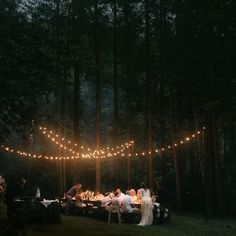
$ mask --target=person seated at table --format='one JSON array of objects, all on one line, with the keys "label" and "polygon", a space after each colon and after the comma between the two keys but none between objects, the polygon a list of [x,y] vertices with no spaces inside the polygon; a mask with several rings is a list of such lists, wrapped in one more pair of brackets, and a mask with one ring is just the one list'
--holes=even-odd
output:
[{"label": "person seated at table", "polygon": [[136,202],[139,203],[141,202],[141,189],[138,189],[137,191]]},{"label": "person seated at table", "polygon": [[[72,204],[73,198],[75,198],[76,202],[78,199],[78,203],[81,201],[79,195],[80,193],[81,195],[82,189],[82,185],[79,183],[77,183],[77,184],[73,186],[67,191],[65,195],[67,204],[66,205],[65,210],[65,214],[68,215],[69,215],[70,211],[70,208]],[[78,195],[77,200],[76,199],[76,195]]]},{"label": "person seated at table", "polygon": [[121,212],[128,213],[130,213],[134,211],[136,209],[134,208],[130,205],[134,203],[132,197],[130,195],[130,191],[126,191],[126,194],[123,196],[121,204]]},{"label": "person seated at table", "polygon": [[134,204],[137,200],[137,198],[135,189],[130,189],[129,192],[130,197],[131,196],[133,202]]},{"label": "person seated at table", "polygon": [[117,200],[120,207],[121,205],[121,204],[125,195],[125,194],[121,192],[120,188],[116,188],[114,192],[115,197]]}]

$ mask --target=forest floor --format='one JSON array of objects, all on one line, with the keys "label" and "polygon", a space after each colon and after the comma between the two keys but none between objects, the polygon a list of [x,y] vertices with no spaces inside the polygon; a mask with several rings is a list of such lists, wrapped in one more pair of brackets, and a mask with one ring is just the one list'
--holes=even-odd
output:
[{"label": "forest floor", "polygon": [[[49,236],[68,236],[72,235],[89,236],[100,236],[104,235],[111,236],[149,236],[153,235],[160,236],[164,236],[168,235],[175,236],[199,236],[212,236],[210,235],[219,236],[236,236],[236,219],[210,219],[206,224],[204,217],[187,214],[183,216],[179,216],[173,212],[171,215],[171,223],[160,225],[147,226],[143,227],[132,224],[119,224],[115,223],[109,224],[106,222],[86,217],[70,216],[66,216],[62,215],[62,220],[61,224],[48,226],[37,224],[39,225],[26,225],[21,229],[16,232],[14,230],[12,235],[23,236],[42,236],[40,235]],[[0,225],[3,225],[6,219],[0,214]]]}]

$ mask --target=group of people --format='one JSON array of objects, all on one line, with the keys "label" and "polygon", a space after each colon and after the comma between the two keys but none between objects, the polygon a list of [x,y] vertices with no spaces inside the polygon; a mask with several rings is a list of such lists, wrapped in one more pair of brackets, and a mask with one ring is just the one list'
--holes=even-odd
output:
[{"label": "group of people", "polygon": [[126,194],[122,193],[120,189],[118,188],[114,191],[114,195],[115,195],[111,200],[111,205],[115,202],[117,202],[121,209],[121,212],[125,212],[130,213],[138,211],[140,209],[132,206],[136,204],[141,204],[141,220],[139,224],[138,223],[139,226],[152,225],[153,219],[153,205],[155,200],[154,199],[156,198],[152,198],[151,195],[150,191],[145,184],[146,183],[141,183],[140,187],[141,188],[137,190],[137,194],[136,196],[136,191],[133,189],[126,191]]},{"label": "group of people", "polygon": [[[99,199],[101,202],[101,206],[108,210],[109,210],[110,206],[119,206],[120,211],[124,213],[141,212],[141,220],[139,224],[140,226],[151,225],[153,221],[153,207],[155,200],[151,195],[150,191],[145,184],[146,183],[141,183],[140,188],[137,192],[133,189],[127,190],[125,194],[118,188],[114,189],[114,191],[106,194],[106,195],[99,194]],[[67,214],[72,203],[72,200],[74,197],[76,206],[80,207],[84,206],[83,202],[82,193],[82,184],[78,183],[72,187],[67,191],[65,195],[67,201],[66,212]],[[134,207],[141,204],[141,209],[136,207]]]},{"label": "group of people", "polygon": [[[114,191],[106,194],[105,196],[100,193],[93,197],[101,201],[101,206],[108,210],[110,206],[118,206],[121,212],[125,213],[140,212],[141,210],[141,220],[138,225],[142,226],[147,225],[151,225],[153,221],[153,207],[155,200],[151,195],[150,191],[145,184],[146,183],[141,183],[140,188],[137,192],[133,189],[127,190],[125,194],[118,188],[114,189]],[[14,184],[7,184],[4,178],[0,174],[0,203],[5,202],[7,209],[7,213],[8,217],[14,216],[14,199],[18,197],[22,197],[24,196],[26,180],[21,177],[17,179]],[[72,204],[73,199],[75,199],[75,203],[77,207],[82,207],[86,205],[83,202],[83,197],[82,184],[78,183],[72,187],[65,193],[66,201],[67,201],[66,208],[66,212],[68,212]],[[140,207],[136,207],[137,205],[142,206]]]}]

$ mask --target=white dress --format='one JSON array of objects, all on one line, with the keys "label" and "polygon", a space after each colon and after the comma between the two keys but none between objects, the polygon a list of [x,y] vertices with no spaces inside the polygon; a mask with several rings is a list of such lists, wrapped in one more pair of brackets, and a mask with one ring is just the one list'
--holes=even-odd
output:
[{"label": "white dress", "polygon": [[148,189],[141,189],[141,220],[139,224],[137,225],[143,226],[148,225],[152,225],[153,221],[153,205],[152,200],[150,194],[150,190]]}]

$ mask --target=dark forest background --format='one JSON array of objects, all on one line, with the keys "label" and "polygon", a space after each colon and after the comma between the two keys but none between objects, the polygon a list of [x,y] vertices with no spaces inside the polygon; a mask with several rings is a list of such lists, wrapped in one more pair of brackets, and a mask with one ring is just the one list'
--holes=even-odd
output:
[{"label": "dark forest background", "polygon": [[[116,186],[120,186],[123,191],[129,187],[138,188],[141,181],[146,181],[154,192],[160,192],[162,203],[167,203],[180,212],[185,211],[203,212],[205,208],[209,214],[236,214],[236,168],[235,121],[236,27],[236,2],[231,0],[81,0],[0,0],[0,143],[17,149],[49,155],[62,155],[62,150],[55,146],[40,133],[38,127],[45,126],[81,145],[98,149],[107,146],[114,146],[132,139],[136,142],[131,153],[144,151],[149,154],[143,157],[104,159],[84,159],[63,161],[35,160],[28,158],[20,158],[13,154],[1,151],[0,173],[6,176],[7,180],[14,176],[26,176],[31,194],[38,185],[46,197],[60,196],[78,179],[85,188],[95,189],[103,192],[112,190]],[[153,149],[172,144],[178,140],[201,129],[204,125],[207,129],[196,139],[185,145],[157,154],[153,154]]]}]

